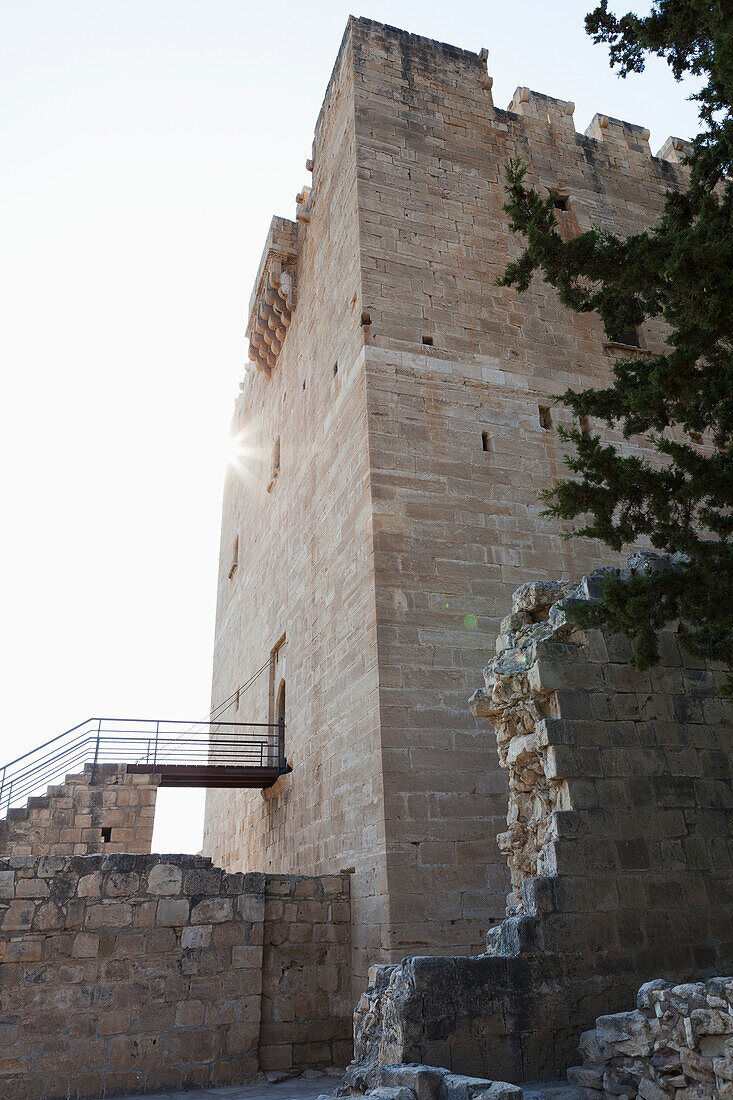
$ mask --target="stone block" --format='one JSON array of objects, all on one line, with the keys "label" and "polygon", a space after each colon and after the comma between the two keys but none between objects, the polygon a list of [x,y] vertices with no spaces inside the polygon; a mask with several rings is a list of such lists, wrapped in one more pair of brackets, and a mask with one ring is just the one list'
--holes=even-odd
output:
[{"label": "stone block", "polygon": [[412,1090],[417,1100],[437,1100],[440,1089],[446,1072],[436,1067],[425,1066],[415,1063],[407,1064],[385,1065],[379,1066],[379,1081],[381,1086],[392,1088],[404,1087]]},{"label": "stone block", "polygon": [[181,936],[181,945],[183,949],[205,948],[209,946],[211,942],[212,932],[212,926],[207,924],[202,925],[192,925],[183,928]]},{"label": "stone block", "polygon": [[205,1017],[205,1006],[201,1001],[187,1000],[179,1004],[176,1011],[175,1023],[177,1027],[189,1028],[191,1027],[195,1028],[199,1027],[203,1024]]},{"label": "stone block", "polygon": [[150,870],[147,881],[147,892],[153,895],[176,895],[180,893],[182,884],[182,869],[171,863],[159,863]]},{"label": "stone block", "polygon": [[218,923],[232,920],[233,912],[232,900],[228,898],[212,898],[204,899],[194,906],[191,912],[191,923]]},{"label": "stone block", "polygon": [[157,924],[161,926],[180,926],[189,923],[189,913],[190,903],[188,898],[163,898],[158,902],[156,916]]}]

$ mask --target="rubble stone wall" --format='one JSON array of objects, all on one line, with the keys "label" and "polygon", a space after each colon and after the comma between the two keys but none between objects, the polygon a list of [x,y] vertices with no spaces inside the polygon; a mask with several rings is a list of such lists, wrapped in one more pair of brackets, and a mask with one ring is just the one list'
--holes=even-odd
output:
[{"label": "rubble stone wall", "polygon": [[587,1100],[611,1095],[644,1100],[666,1100],[671,1097],[681,1100],[714,1100],[733,1097],[733,978],[716,977],[704,983],[676,985],[660,979],[647,983],[638,991],[636,1010],[600,1017],[594,1029],[583,1034],[579,1048],[585,1064],[570,1069],[568,1076],[572,1083],[584,1089]]},{"label": "rubble stone wall", "polygon": [[[513,1080],[553,1077],[577,1060],[577,1038],[599,1015],[631,1007],[637,988],[653,974],[674,981],[733,971],[733,865],[729,856],[733,830],[733,726],[731,706],[715,694],[725,674],[694,661],[680,646],[680,633],[673,626],[661,635],[661,664],[646,673],[632,670],[625,640],[578,630],[569,619],[574,601],[598,597],[604,571],[585,577],[579,586],[537,583],[522,586],[515,594],[512,614],[503,620],[495,657],[485,671],[485,686],[472,697],[473,711],[495,725],[501,764],[508,769],[510,792],[508,828],[501,841],[513,877],[507,918],[488,933],[486,955],[473,958],[409,958],[397,966],[375,967],[355,1019],[356,1063],[349,1075],[355,1087],[370,1082],[377,1064],[414,1061]],[[630,560],[630,571],[670,565],[643,552]]]},{"label": "rubble stone wall", "polygon": [[[16,857],[0,861],[0,1095],[20,1100],[56,1100],[241,1083],[258,1074],[261,1042],[269,1043],[273,1010],[269,996],[278,964],[294,1001],[294,1012],[282,1022],[278,1050],[289,1048],[289,1067],[329,1065],[335,1055],[348,1056],[343,1034],[348,1032],[348,876],[335,876],[289,883],[260,874],[227,874],[200,856],[74,856]],[[323,964],[329,977],[316,1025],[319,1042],[308,1042],[307,1022]]]},{"label": "rubble stone wall", "polygon": [[29,798],[26,806],[10,809],[6,818],[0,821],[0,857],[40,855],[71,855],[127,853],[145,855],[151,851],[157,789],[160,781],[156,775],[128,774],[125,764],[104,763],[93,768],[88,763],[80,774],[67,775],[63,783],[50,786],[44,795]]}]

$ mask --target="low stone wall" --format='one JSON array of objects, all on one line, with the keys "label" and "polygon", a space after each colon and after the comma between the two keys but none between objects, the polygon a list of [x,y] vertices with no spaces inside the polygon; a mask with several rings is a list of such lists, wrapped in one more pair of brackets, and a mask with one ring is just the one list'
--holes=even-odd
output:
[{"label": "low stone wall", "polygon": [[[513,877],[507,919],[488,933],[486,955],[474,958],[413,958],[374,969],[354,1019],[356,1060],[346,1083],[357,1090],[376,1083],[379,1064],[417,1062],[513,1081],[555,1078],[576,1061],[579,1035],[602,1013],[628,1008],[640,984],[652,973],[677,981],[733,971],[733,869],[728,853],[733,834],[733,714],[715,692],[724,675],[690,659],[680,648],[674,628],[661,635],[661,665],[643,674],[629,668],[626,640],[576,629],[569,620],[570,600],[594,599],[601,593],[602,574],[585,577],[579,586],[534,584],[519,588],[497,643],[497,654],[485,671],[485,686],[472,697],[473,712],[490,720],[496,731],[501,764],[509,771],[510,800],[507,832],[501,840]],[[665,566],[651,555],[638,555],[629,569]]]},{"label": "low stone wall", "polygon": [[353,1004],[350,993],[350,878],[348,874],[314,877],[268,874],[265,879],[265,897],[261,1016],[259,1043],[259,1062],[263,1071],[331,1065],[346,1066],[353,1054],[352,1021]]},{"label": "low stone wall", "polygon": [[[0,862],[0,1095],[20,1100],[55,1100],[240,1083],[258,1074],[261,1037],[270,1048],[271,1002],[263,993],[288,980],[295,1013],[280,1026],[278,1049],[289,1052],[289,1068],[325,1065],[349,1053],[343,1037],[348,1025],[348,875],[294,880],[287,895],[282,876],[225,873],[200,856],[17,857]],[[328,968],[316,1043],[307,1042],[300,1024],[313,1009],[312,994],[322,983],[321,964]],[[308,941],[321,944],[321,950],[305,951]],[[289,961],[277,962],[281,950]]]},{"label": "low stone wall", "polygon": [[733,1097],[733,978],[716,977],[704,983],[677,985],[661,980],[649,982],[639,990],[636,1010],[598,1018],[595,1029],[581,1036],[580,1051],[585,1063],[568,1071],[569,1081],[584,1088],[587,1100],[611,1095],[644,1100],[710,1100]]},{"label": "low stone wall", "polygon": [[160,776],[128,774],[126,764],[104,763],[93,767],[88,763],[79,774],[68,774],[63,783],[50,786],[45,795],[30,797],[26,806],[11,809],[6,818],[0,821],[0,858],[15,856],[106,854],[118,853],[147,854],[151,849],[157,790]]}]

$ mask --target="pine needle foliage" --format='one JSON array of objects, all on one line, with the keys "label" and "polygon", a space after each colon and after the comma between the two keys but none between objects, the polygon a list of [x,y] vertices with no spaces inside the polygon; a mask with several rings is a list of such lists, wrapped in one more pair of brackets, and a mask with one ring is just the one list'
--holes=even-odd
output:
[{"label": "pine needle foliage", "polygon": [[[585,610],[584,625],[601,625],[633,640],[634,666],[644,670],[658,661],[657,634],[667,622],[681,620],[685,647],[694,656],[723,662],[730,669],[725,692],[733,693],[733,343],[733,3],[698,0],[655,0],[649,14],[613,16],[604,0],[586,18],[586,29],[595,42],[609,45],[610,60],[621,76],[642,72],[648,54],[666,58],[677,80],[689,73],[702,79],[697,99],[701,126],[688,157],[689,185],[667,193],[661,222],[646,232],[620,237],[596,227],[568,241],[558,233],[553,196],[543,196],[525,182],[527,166],[517,159],[506,168],[506,206],[512,230],[524,236],[525,249],[497,283],[523,292],[537,273],[556,289],[564,305],[577,312],[599,314],[609,341],[652,318],[666,323],[666,344],[659,354],[626,354],[615,361],[612,384],[604,389],[568,390],[560,399],[572,412],[573,428],[559,430],[570,451],[566,460],[571,475],[545,493],[546,516],[575,523],[567,537],[597,538],[616,551],[644,539],[663,554],[678,555],[678,567],[637,576],[626,582],[607,580],[602,602]],[[653,462],[628,452],[579,427],[582,416],[630,437],[646,436],[656,453]]]}]

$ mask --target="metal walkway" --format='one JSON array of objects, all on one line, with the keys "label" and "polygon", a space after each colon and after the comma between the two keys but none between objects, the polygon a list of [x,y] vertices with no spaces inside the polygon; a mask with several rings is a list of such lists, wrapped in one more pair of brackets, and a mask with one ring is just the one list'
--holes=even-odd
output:
[{"label": "metal walkway", "polygon": [[213,721],[186,722],[154,719],[127,719],[91,718],[0,767],[0,818],[11,808],[44,791],[48,785],[62,781],[66,774],[87,764],[92,766],[92,783],[96,766],[103,763],[126,764],[128,772],[160,775],[162,787],[234,787],[267,788],[290,769],[284,757],[284,725]]}]

